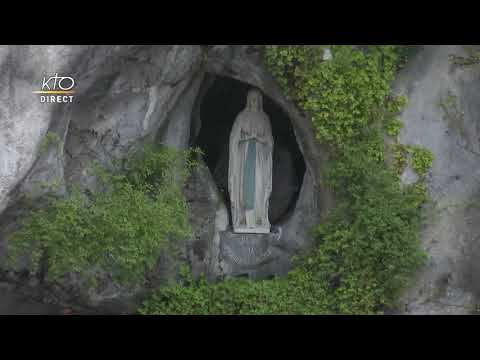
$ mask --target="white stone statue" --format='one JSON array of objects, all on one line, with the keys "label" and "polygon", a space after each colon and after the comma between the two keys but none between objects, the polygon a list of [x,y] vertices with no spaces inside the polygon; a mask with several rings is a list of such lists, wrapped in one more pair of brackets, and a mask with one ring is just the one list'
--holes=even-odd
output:
[{"label": "white stone statue", "polygon": [[273,140],[270,122],[268,116],[263,112],[262,95],[257,89],[253,89],[248,92],[246,108],[237,116],[230,135],[229,150],[229,164],[228,185],[231,203],[231,210],[234,233],[269,233],[271,228],[268,216],[269,200],[272,188],[272,166]]}]

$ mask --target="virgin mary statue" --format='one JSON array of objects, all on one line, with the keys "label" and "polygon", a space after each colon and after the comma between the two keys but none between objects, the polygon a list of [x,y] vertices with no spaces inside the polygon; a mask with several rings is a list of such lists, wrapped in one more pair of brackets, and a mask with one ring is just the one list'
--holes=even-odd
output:
[{"label": "virgin mary statue", "polygon": [[231,203],[231,210],[234,233],[270,233],[270,223],[268,217],[269,200],[272,188],[272,164],[273,140],[270,122],[268,116],[263,112],[262,95],[257,89],[253,89],[248,92],[246,108],[237,116],[230,135],[229,150],[229,164],[228,185]]}]

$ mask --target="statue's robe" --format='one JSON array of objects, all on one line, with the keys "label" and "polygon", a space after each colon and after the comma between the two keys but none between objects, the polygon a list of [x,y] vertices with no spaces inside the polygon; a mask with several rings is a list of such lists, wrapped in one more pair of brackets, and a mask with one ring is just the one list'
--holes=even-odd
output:
[{"label": "statue's robe", "polygon": [[261,99],[260,97],[258,108],[252,109],[248,107],[237,116],[230,135],[229,152],[229,190],[231,202],[231,208],[233,227],[234,232],[251,233],[270,233],[270,223],[268,217],[269,200],[272,188],[272,164],[273,140],[270,122],[267,116],[261,108]]}]

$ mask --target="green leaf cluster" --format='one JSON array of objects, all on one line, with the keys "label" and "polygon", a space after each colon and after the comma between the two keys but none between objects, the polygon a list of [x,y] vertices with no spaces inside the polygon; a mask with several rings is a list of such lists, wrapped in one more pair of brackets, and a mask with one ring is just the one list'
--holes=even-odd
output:
[{"label": "green leaf cluster", "polygon": [[398,118],[394,118],[388,122],[387,127],[387,134],[392,137],[395,137],[399,135],[400,131],[403,127],[403,123]]},{"label": "green leaf cluster", "polygon": [[62,141],[60,137],[56,133],[49,131],[48,131],[44,137],[40,145],[40,152],[46,152],[52,144],[58,147],[62,146]]},{"label": "green leaf cluster", "polygon": [[417,173],[421,178],[425,177],[428,171],[431,167],[433,163],[434,159],[433,153],[429,150],[422,147],[414,146],[408,148],[412,155],[412,167]]}]

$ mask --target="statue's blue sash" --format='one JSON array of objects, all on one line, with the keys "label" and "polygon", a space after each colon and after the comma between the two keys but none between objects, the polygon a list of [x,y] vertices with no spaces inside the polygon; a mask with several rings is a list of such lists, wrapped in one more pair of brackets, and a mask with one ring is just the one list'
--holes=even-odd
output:
[{"label": "statue's blue sash", "polygon": [[249,139],[247,145],[247,154],[245,163],[243,185],[243,191],[245,208],[248,210],[251,210],[255,208],[255,194],[256,160],[256,139]]}]

